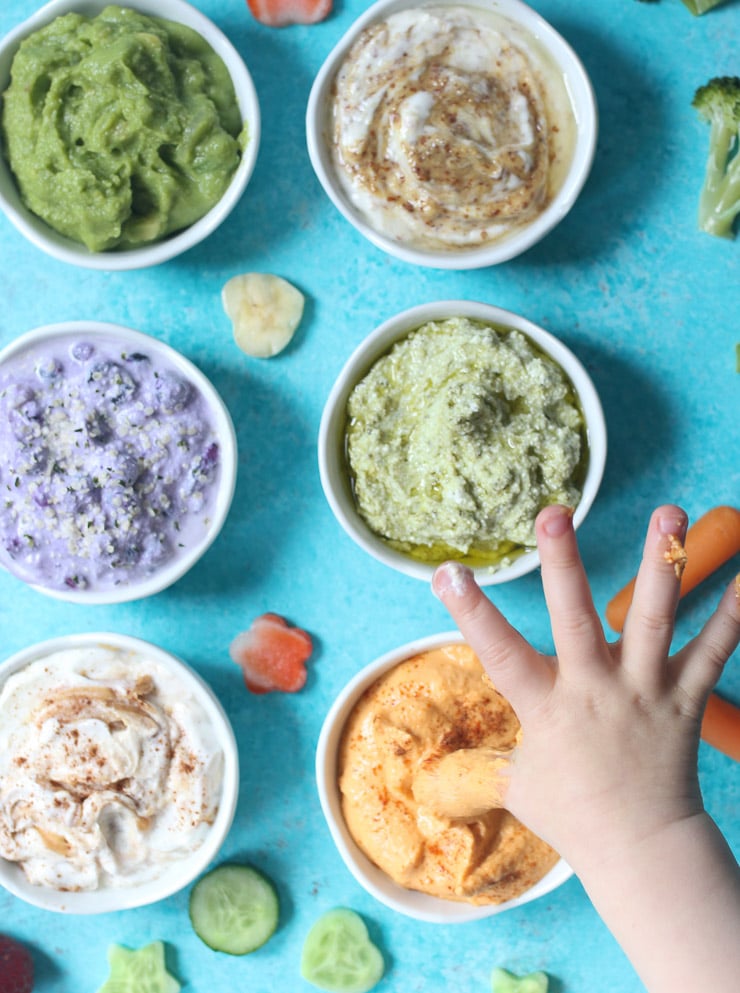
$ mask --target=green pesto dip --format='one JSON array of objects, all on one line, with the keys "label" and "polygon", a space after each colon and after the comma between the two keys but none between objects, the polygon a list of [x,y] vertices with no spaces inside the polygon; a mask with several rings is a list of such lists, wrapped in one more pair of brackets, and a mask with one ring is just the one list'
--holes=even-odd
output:
[{"label": "green pesto dip", "polygon": [[222,60],[198,33],[183,25],[111,5],[92,19],[73,12],[59,17],[23,40],[13,61],[10,85],[2,96],[2,139],[5,153],[25,205],[55,230],[95,251],[134,247],[153,242],[192,224],[216,204],[226,190],[237,167],[246,138],[231,78]]},{"label": "green pesto dip", "polygon": [[580,498],[586,458],[584,418],[572,386],[564,371],[519,331],[460,318],[428,323],[410,333],[376,362],[350,395],[347,410],[346,449],[357,509],[370,528],[392,546],[423,561],[438,562],[452,556],[474,565],[500,567],[535,545],[534,520],[540,509],[553,502],[574,506]]}]

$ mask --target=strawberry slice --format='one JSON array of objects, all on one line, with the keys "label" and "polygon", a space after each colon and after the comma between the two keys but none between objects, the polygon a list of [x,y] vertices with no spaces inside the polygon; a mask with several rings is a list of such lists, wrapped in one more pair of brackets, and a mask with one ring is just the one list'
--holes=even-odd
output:
[{"label": "strawberry slice", "polygon": [[247,689],[256,694],[263,694],[271,691],[296,692],[304,686],[307,676],[305,663],[312,653],[313,643],[310,635],[299,627],[290,627],[284,618],[274,613],[266,613],[256,618],[248,630],[238,635],[231,644],[229,651],[232,660],[241,667]]},{"label": "strawberry slice", "polygon": [[255,18],[263,24],[273,27],[280,27],[292,24],[312,24],[323,20],[331,12],[333,0],[247,0],[249,8]]}]

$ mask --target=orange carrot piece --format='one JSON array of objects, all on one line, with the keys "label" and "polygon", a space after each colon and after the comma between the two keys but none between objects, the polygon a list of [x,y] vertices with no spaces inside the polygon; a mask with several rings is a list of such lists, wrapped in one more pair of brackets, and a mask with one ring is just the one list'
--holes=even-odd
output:
[{"label": "orange carrot piece", "polygon": [[701,732],[703,740],[736,761],[740,762],[740,708],[714,693],[708,699],[704,715]]},{"label": "orange carrot piece", "polygon": [[[684,545],[688,559],[680,582],[680,596],[684,596],[708,576],[740,551],[740,510],[727,506],[719,506],[709,510],[688,529]],[[606,607],[606,619],[612,629],[621,633],[632,600],[635,582],[634,578],[615,595]]]}]

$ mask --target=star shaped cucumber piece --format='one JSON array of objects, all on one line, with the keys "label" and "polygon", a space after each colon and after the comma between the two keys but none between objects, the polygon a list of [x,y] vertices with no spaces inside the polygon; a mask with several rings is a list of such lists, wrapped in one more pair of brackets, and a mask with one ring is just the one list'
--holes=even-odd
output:
[{"label": "star shaped cucumber piece", "polygon": [[535,972],[519,977],[501,968],[494,968],[491,978],[492,988],[492,993],[547,993],[548,987],[548,976],[542,972]]},{"label": "star shaped cucumber piece", "polygon": [[137,950],[129,949],[116,944],[109,945],[108,954],[110,976],[97,993],[179,993],[181,985],[166,969],[164,944],[160,941],[155,941]]}]

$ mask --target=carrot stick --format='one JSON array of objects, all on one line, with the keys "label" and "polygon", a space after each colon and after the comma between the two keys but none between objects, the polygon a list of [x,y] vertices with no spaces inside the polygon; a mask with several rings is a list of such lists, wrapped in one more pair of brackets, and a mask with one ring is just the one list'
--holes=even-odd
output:
[{"label": "carrot stick", "polygon": [[[684,545],[688,558],[681,580],[680,597],[691,591],[704,579],[740,551],[740,511],[730,506],[719,506],[709,510],[688,529]],[[632,600],[635,583],[634,578],[615,595],[606,607],[606,619],[612,629],[621,633]]]},{"label": "carrot stick", "polygon": [[708,700],[704,715],[701,732],[703,740],[712,746],[740,763],[740,708],[713,692]]}]

